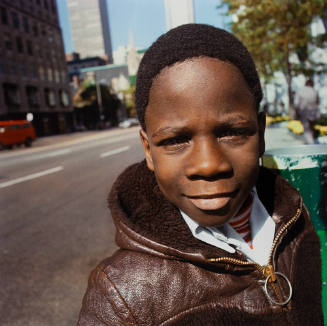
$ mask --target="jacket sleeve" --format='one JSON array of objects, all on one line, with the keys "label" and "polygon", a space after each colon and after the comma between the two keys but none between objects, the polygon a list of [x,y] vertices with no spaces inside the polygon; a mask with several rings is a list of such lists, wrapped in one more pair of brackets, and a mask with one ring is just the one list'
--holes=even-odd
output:
[{"label": "jacket sleeve", "polygon": [[128,308],[124,300],[109,277],[104,271],[100,265],[90,274],[87,290],[83,299],[82,307],[77,325],[78,326],[97,326],[112,325],[123,326],[133,326],[137,324],[132,314]]}]

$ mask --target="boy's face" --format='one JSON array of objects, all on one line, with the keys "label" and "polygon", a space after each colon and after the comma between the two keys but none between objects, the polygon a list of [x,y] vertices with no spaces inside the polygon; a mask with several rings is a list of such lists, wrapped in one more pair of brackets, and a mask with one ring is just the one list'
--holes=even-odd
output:
[{"label": "boy's face", "polygon": [[145,152],[148,168],[154,172],[160,189],[167,199],[183,211],[191,218],[203,226],[219,226],[224,224],[238,212],[256,181],[258,170],[258,161],[264,150],[264,115],[257,114],[253,97],[242,75],[236,66],[213,58],[202,57],[188,60],[166,68],[155,79],[150,91],[145,120],[147,132],[141,131],[141,138]]}]

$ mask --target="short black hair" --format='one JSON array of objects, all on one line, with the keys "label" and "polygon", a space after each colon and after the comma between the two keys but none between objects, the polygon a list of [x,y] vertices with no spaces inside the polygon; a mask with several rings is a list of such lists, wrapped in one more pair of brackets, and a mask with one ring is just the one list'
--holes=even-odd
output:
[{"label": "short black hair", "polygon": [[154,78],[166,67],[190,58],[199,57],[211,57],[234,64],[242,73],[255,100],[256,109],[259,110],[260,103],[262,99],[262,92],[259,78],[254,63],[250,54],[246,48],[235,36],[224,30],[209,25],[201,24],[185,24],[172,29],[158,38],[145,53],[141,61],[136,79],[135,104],[138,118],[143,130],[146,130],[145,119],[145,113],[149,98],[149,94]]}]

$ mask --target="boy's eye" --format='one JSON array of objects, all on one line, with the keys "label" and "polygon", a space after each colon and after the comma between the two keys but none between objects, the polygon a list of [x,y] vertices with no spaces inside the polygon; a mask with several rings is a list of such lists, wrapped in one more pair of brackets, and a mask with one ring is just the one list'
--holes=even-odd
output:
[{"label": "boy's eye", "polygon": [[238,141],[245,140],[250,136],[254,135],[255,134],[255,130],[253,130],[250,128],[230,128],[223,131],[219,131],[221,132],[217,133],[217,137],[222,141]]},{"label": "boy's eye", "polygon": [[158,143],[158,146],[161,146],[168,150],[178,150],[182,149],[189,144],[190,140],[190,137],[186,136],[175,136],[177,137],[173,137],[162,140]]}]

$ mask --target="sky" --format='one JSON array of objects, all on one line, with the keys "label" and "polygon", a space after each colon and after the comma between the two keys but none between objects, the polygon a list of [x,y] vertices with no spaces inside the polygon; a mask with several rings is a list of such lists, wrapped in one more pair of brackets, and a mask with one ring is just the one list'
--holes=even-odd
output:
[{"label": "sky", "polygon": [[[143,49],[148,47],[162,34],[166,32],[166,26],[164,0],[107,0],[112,47],[114,51],[121,45],[128,45],[130,35],[133,34],[134,46],[139,49]],[[208,24],[222,28],[227,28],[226,24],[227,18],[223,16],[221,11],[216,8],[220,3],[220,0],[193,0],[194,4],[195,22]],[[63,33],[64,44],[66,53],[73,52],[74,49],[72,41],[70,24],[69,19],[69,14],[67,6],[67,0],[57,0],[57,4],[58,8],[60,25]]]}]

